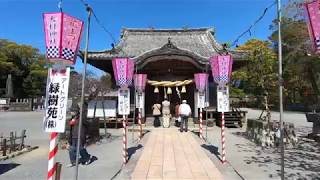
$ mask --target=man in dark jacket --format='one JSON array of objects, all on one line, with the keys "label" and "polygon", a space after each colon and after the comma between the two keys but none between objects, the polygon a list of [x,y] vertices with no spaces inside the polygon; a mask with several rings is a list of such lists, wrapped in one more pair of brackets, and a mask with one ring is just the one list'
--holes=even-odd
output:
[{"label": "man in dark jacket", "polygon": [[[69,146],[69,155],[71,164],[67,166],[71,167],[76,165],[76,153],[78,138],[79,125],[80,115],[80,109],[78,105],[75,105],[77,106],[73,108],[71,112],[72,116],[71,120],[69,122],[70,127]],[[80,139],[80,147],[79,152],[81,157],[79,160],[80,163],[85,164],[87,165],[91,163],[95,157],[96,156],[91,156],[87,151],[85,147],[87,130],[88,130],[87,113],[87,105],[88,104],[84,103],[83,108],[83,114]]]}]

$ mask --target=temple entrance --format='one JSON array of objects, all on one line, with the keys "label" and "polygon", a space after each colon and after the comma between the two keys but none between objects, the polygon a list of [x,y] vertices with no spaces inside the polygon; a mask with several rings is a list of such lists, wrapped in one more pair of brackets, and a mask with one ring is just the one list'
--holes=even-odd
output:
[{"label": "temple entrance", "polygon": [[[181,57],[174,59],[160,59],[152,61],[147,61],[139,72],[140,73],[145,73],[148,75],[148,79],[151,80],[160,82],[163,81],[169,81],[173,82],[176,81],[193,80],[194,73],[201,72],[195,61],[188,57],[179,56]],[[167,86],[166,85],[156,86],[148,83],[146,87],[145,94],[145,112],[146,116],[152,116],[152,108],[153,104],[160,103],[166,98],[170,101],[170,112],[173,116],[175,113],[175,107],[176,103],[180,104],[183,99],[187,100],[188,103],[191,107],[193,111],[195,107],[194,99],[195,87],[194,83],[190,83],[184,86],[179,85]],[[168,88],[171,87],[171,93],[168,93]],[[155,92],[155,88],[158,88],[159,92]],[[184,88],[185,92],[181,89]]]}]

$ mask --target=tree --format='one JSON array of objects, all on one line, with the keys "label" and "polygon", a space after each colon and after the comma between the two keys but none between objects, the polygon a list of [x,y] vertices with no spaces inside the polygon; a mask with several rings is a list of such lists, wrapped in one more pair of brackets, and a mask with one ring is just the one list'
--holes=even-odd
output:
[{"label": "tree", "polygon": [[[270,47],[271,43],[268,41],[263,41],[256,39],[252,39],[237,48],[239,50],[243,50],[248,52],[248,62],[247,66],[233,74],[234,79],[239,79],[243,81],[245,85],[243,87],[245,92],[257,96],[262,96],[266,94],[272,95],[274,97],[277,84],[276,58],[276,55]],[[272,100],[275,101],[275,99]]]},{"label": "tree", "polygon": [[[285,8],[285,12],[282,19],[282,27],[283,57],[283,75],[285,91],[285,99],[287,103],[298,103],[302,102],[310,104],[313,104],[318,102],[320,94],[319,85],[320,85],[319,78],[319,72],[320,64],[319,57],[313,53],[312,54],[311,43],[308,32],[307,25],[304,15],[304,10],[302,4],[305,1],[299,0],[289,0],[289,1]],[[270,28],[274,31],[270,37],[270,39],[273,43],[274,50],[277,52],[278,48],[278,40],[277,36],[278,32],[277,27],[277,23],[276,19]]]},{"label": "tree", "polygon": [[20,45],[14,42],[9,41],[4,39],[0,39],[0,80],[2,85],[2,88],[5,87],[5,81],[8,74],[12,74],[13,80],[14,93],[16,97],[32,97],[42,95],[44,95],[45,80],[47,75],[46,62],[44,56],[39,53],[39,50],[28,45]]}]

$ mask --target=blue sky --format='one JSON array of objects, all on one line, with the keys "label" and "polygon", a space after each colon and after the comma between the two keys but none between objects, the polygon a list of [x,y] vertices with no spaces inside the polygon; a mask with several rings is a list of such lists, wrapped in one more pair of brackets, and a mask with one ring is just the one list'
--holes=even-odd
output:
[{"label": "blue sky", "polygon": [[[216,39],[221,43],[227,42],[231,43],[259,17],[263,12],[274,0],[83,0],[90,4],[103,25],[111,32],[118,42],[121,28],[146,28],[150,27],[159,28],[175,28],[188,27],[192,28],[203,27],[211,27],[215,29],[216,33]],[[47,12],[54,12],[58,11],[58,0],[0,0],[0,15],[1,19],[0,38],[8,39],[15,42],[25,44],[29,44],[39,49],[44,54],[44,35],[43,28],[42,13]],[[111,48],[112,39],[103,31],[94,19],[92,19],[89,50],[102,50]],[[276,18],[276,6],[273,6],[266,14],[263,20],[256,26],[252,30],[252,35],[246,35],[240,40],[240,44],[251,38],[267,39],[271,32],[269,27],[273,19]],[[86,20],[86,12],[84,7],[80,0],[63,0],[63,11],[82,20]],[[75,69],[82,72],[82,64],[78,58]],[[88,67],[90,71],[94,71],[96,75],[100,76],[102,72],[92,67]],[[83,35],[80,49],[84,49],[84,41],[85,37]]]}]

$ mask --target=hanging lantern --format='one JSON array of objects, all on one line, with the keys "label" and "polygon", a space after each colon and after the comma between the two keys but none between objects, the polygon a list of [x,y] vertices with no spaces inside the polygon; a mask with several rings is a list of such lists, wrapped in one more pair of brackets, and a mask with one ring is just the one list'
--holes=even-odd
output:
[{"label": "hanging lantern", "polygon": [[157,86],[155,86],[154,93],[159,93],[159,90]]},{"label": "hanging lantern", "polygon": [[79,20],[62,12],[56,13],[44,13],[43,16],[45,36],[46,48],[46,57],[49,61],[54,62],[60,62],[64,64],[74,64],[78,53],[83,26],[83,21]]},{"label": "hanging lantern", "polygon": [[113,60],[112,58],[112,63],[114,74],[115,79],[118,86],[122,87],[126,87],[131,85],[132,83],[133,74],[134,70],[134,62],[132,59],[128,58],[114,58]]},{"label": "hanging lantern", "polygon": [[171,87],[168,87],[167,90],[167,94],[172,94],[172,90]]},{"label": "hanging lantern", "polygon": [[320,22],[320,15],[319,10],[320,4],[319,6],[320,1],[318,0],[314,1],[310,1],[312,2],[305,3],[305,7],[306,15],[308,19],[308,26],[309,34],[312,44],[313,48],[316,53],[319,53],[320,51],[320,25],[319,20]]},{"label": "hanging lantern", "polygon": [[215,82],[218,84],[227,84],[230,80],[231,79],[232,67],[233,60],[231,55],[221,55],[217,56],[214,56],[210,58],[210,62],[212,70],[212,74]]},{"label": "hanging lantern", "polygon": [[182,87],[181,93],[186,93],[186,88],[187,87],[183,86]]},{"label": "hanging lantern", "polygon": [[197,73],[195,74],[194,75],[194,80],[196,85],[196,89],[197,88],[199,92],[204,92],[205,89],[207,85],[208,79],[208,74],[204,73]]},{"label": "hanging lantern", "polygon": [[141,91],[142,93],[145,89],[147,78],[147,74],[135,74],[134,77],[134,85],[137,91],[141,93]]}]

